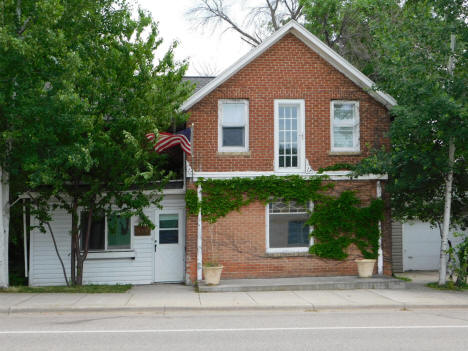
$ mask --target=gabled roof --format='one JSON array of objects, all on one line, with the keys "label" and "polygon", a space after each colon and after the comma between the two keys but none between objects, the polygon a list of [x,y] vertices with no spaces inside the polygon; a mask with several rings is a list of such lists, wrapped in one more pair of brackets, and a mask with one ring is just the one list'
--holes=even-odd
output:
[{"label": "gabled roof", "polygon": [[396,105],[396,100],[392,97],[384,92],[372,90],[375,83],[366,76],[345,59],[329,47],[323,42],[297,22],[292,20],[285,25],[261,43],[260,45],[253,49],[195,93],[182,105],[182,110],[187,110],[189,109],[251,62],[261,55],[272,46],[287,34],[290,33],[294,35],[307,45],[307,46],[357,85],[368,92],[374,98],[388,108]]},{"label": "gabled roof", "polygon": [[195,84],[195,88],[194,93],[196,93],[212,80],[216,77],[214,76],[184,76],[182,79],[182,81],[190,81],[190,82]]}]

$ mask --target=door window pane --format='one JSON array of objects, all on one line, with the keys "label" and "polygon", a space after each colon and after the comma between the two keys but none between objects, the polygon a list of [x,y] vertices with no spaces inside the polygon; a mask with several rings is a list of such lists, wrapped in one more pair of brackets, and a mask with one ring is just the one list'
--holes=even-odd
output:
[{"label": "door window pane", "polygon": [[179,235],[178,214],[160,214],[159,217],[159,244],[177,244]]},{"label": "door window pane", "polygon": [[108,249],[130,249],[131,242],[130,219],[119,216],[111,216],[108,221]]}]

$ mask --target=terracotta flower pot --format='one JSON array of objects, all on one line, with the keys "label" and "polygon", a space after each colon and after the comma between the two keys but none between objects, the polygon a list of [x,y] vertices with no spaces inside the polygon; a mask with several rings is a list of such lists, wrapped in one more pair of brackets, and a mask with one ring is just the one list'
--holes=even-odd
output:
[{"label": "terracotta flower pot", "polygon": [[359,277],[363,278],[367,278],[372,276],[376,260],[374,259],[360,259],[354,261],[357,263],[358,273]]},{"label": "terracotta flower pot", "polygon": [[222,265],[218,266],[203,266],[203,272],[205,283],[205,284],[210,285],[218,285],[219,283],[223,267]]}]

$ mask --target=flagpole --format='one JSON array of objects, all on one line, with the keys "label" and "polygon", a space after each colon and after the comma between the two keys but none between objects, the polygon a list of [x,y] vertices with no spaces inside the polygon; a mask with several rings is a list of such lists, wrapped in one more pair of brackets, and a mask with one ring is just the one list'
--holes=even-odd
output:
[{"label": "flagpole", "polygon": [[191,157],[192,164],[191,166],[192,174],[191,176],[193,182],[193,176],[195,164],[194,157],[195,156],[194,149],[194,142],[193,144],[194,136],[194,123],[192,123],[190,128],[191,128],[190,138],[191,150]]}]

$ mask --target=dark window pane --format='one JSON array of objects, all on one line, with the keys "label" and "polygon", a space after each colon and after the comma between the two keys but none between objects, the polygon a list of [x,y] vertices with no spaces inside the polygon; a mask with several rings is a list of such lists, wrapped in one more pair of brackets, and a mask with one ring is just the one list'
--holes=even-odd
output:
[{"label": "dark window pane", "polygon": [[131,237],[130,224],[130,219],[119,216],[111,216],[108,222],[108,249],[130,249],[131,244],[130,235]]},{"label": "dark window pane", "polygon": [[[97,216],[93,216],[91,226],[88,249],[91,250],[105,250],[105,219],[104,215],[99,215]],[[81,232],[82,236],[81,241],[81,249],[84,250],[85,246],[86,235],[88,226],[88,212],[81,212]]]},{"label": "dark window pane", "polygon": [[178,229],[175,229],[171,230],[160,230],[159,233],[159,243],[162,244],[177,244],[178,242]]},{"label": "dark window pane", "polygon": [[222,128],[223,132],[223,146],[228,147],[232,146],[243,147],[245,146],[244,133],[244,127],[224,127]]},{"label": "dark window pane", "polygon": [[292,167],[297,167],[297,156],[292,156]]},{"label": "dark window pane", "polygon": [[279,167],[284,167],[284,156],[280,156],[279,159]]},{"label": "dark window pane", "polygon": [[289,221],[288,226],[288,246],[308,246],[309,242],[309,226],[305,225],[305,221]]}]

